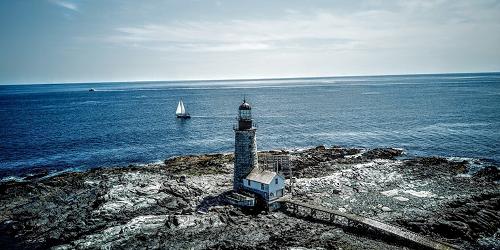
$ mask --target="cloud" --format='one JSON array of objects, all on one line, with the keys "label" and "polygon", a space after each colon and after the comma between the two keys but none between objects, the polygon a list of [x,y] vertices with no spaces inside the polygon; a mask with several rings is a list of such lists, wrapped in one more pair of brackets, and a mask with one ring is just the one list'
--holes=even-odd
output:
[{"label": "cloud", "polygon": [[319,15],[312,19],[301,17],[297,19],[288,18],[272,20],[231,20],[223,22],[205,21],[179,21],[161,25],[155,24],[117,28],[115,34],[107,38],[108,41],[124,45],[133,44],[160,50],[217,51],[231,51],[285,49],[294,49],[311,48],[312,44],[318,48],[339,48],[338,45],[352,44],[353,40],[342,29],[338,29],[334,18]]},{"label": "cloud", "polygon": [[78,5],[72,2],[61,0],[49,0],[49,2],[60,7],[73,11],[78,11],[79,9]]},{"label": "cloud", "polygon": [[213,21],[195,20],[181,20],[140,25],[132,25],[115,28],[114,32],[105,38],[106,41],[123,46],[163,51],[204,51],[208,52],[219,51],[267,51],[271,50],[318,51],[382,50],[387,49],[395,50],[432,48],[437,49],[447,47],[451,41],[463,40],[464,34],[476,34],[480,37],[484,37],[485,24],[492,25],[491,19],[498,20],[498,5],[488,8],[479,4],[469,2],[440,0],[418,1],[400,1],[393,5],[377,5],[347,13],[337,12],[333,9],[318,9],[311,11],[297,11],[293,9],[284,9],[284,15],[262,19],[237,19]]},{"label": "cloud", "polygon": [[299,14],[301,12],[295,9],[285,9],[285,13],[289,14],[293,14],[291,15],[295,14]]}]

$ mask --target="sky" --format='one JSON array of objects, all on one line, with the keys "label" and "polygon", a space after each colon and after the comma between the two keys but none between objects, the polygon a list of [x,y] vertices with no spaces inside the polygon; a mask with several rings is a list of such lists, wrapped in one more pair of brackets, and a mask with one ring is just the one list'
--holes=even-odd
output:
[{"label": "sky", "polygon": [[236,0],[119,0],[1,0],[0,5],[0,84],[131,81],[308,77],[328,76],[500,71],[500,0],[408,0],[404,1],[378,0],[340,1],[325,0],[309,1],[285,0],[281,1],[263,0],[242,1]]}]

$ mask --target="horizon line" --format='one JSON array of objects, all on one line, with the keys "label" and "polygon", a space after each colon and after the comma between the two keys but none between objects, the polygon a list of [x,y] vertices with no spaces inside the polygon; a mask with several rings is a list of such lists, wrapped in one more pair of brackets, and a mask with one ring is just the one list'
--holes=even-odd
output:
[{"label": "horizon line", "polygon": [[182,82],[190,83],[188,82],[222,82],[235,81],[239,82],[252,81],[277,80],[309,79],[336,78],[363,77],[375,77],[398,76],[415,76],[438,75],[443,75],[476,74],[485,74],[500,73],[500,71],[483,71],[479,72],[463,72],[419,73],[397,74],[378,74],[356,75],[349,75],[327,76],[306,76],[286,77],[282,77],[244,78],[236,78],[214,79],[192,79],[170,80],[152,80],[108,81],[94,81],[60,82],[40,82],[4,84],[0,84],[0,86],[34,85],[51,85],[74,84],[102,84],[125,83],[154,83],[163,82],[167,83]]}]

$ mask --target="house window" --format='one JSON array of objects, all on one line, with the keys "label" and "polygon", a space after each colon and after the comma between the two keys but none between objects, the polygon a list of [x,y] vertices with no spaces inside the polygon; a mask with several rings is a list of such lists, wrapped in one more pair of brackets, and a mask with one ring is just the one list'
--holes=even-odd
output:
[{"label": "house window", "polygon": [[278,178],[275,179],[275,184],[278,184]]},{"label": "house window", "polygon": [[261,183],[261,190],[264,190],[265,188],[264,184]]},{"label": "house window", "polygon": [[247,180],[248,187],[249,186],[251,186],[251,184],[250,180]]},{"label": "house window", "polygon": [[279,189],[281,190],[276,191],[276,196],[279,197],[283,196],[283,189]]}]

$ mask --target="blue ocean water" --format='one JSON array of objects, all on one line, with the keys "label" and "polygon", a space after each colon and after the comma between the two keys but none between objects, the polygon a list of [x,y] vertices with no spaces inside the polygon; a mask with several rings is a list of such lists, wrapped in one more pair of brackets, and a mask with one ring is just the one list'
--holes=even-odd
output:
[{"label": "blue ocean water", "polygon": [[[0,177],[19,174],[35,168],[55,171],[76,168],[125,165],[158,161],[176,155],[231,152],[234,146],[233,126],[239,105],[244,95],[252,105],[254,119],[258,126],[257,141],[259,149],[299,148],[320,145],[338,145],[352,147],[402,147],[411,155],[434,155],[479,158],[500,161],[500,73],[482,73],[478,74],[457,74],[288,79],[240,81],[220,81],[74,84],[0,86]],[[178,100],[182,97],[191,116],[191,120],[177,120],[174,114]],[[88,92],[91,87],[97,91]]]}]

